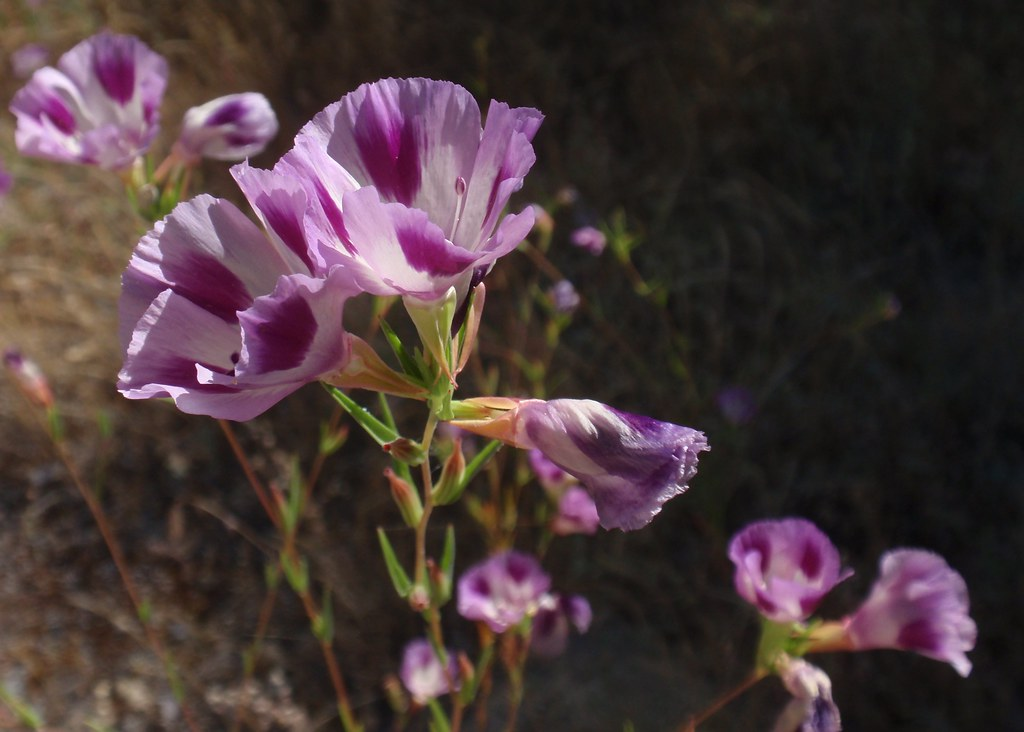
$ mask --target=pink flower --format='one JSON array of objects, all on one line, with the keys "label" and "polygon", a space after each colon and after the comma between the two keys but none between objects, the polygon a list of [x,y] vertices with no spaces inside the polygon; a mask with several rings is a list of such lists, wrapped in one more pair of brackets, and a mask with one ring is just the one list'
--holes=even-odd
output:
[{"label": "pink flower", "polygon": [[15,138],[18,149],[26,155],[70,163],[89,164],[108,169],[124,169],[147,150],[159,130],[159,110],[167,80],[167,62],[134,36],[101,33],[81,42],[61,57],[56,68],[47,66],[36,71],[27,85],[14,95],[10,108],[17,118]]},{"label": "pink flower", "polygon": [[786,689],[794,696],[775,723],[772,732],[837,732],[841,730],[840,714],[837,705],[833,702],[831,681],[825,672],[800,658],[786,658],[780,662],[778,672]]},{"label": "pink flower", "polygon": [[879,577],[866,601],[847,621],[847,638],[854,649],[890,648],[913,651],[931,658],[950,663],[961,676],[968,677],[972,666],[965,653],[974,648],[977,634],[976,624],[969,615],[969,599],[966,584],[961,575],[949,567],[942,557],[927,551],[915,549],[901,549],[888,552],[882,557]]},{"label": "pink flower", "polygon": [[188,110],[184,116],[181,134],[174,148],[185,159],[193,161],[203,157],[221,160],[242,160],[261,152],[278,131],[278,121],[270,103],[264,95],[251,92],[220,97]]},{"label": "pink flower", "polygon": [[494,556],[472,567],[463,574],[458,583],[457,607],[459,614],[468,619],[484,622],[495,632],[501,633],[537,612],[550,586],[550,577],[544,572],[535,558],[527,554],[512,550]]},{"label": "pink flower", "polygon": [[589,602],[581,595],[565,595],[553,594],[544,598],[531,626],[530,650],[536,655],[547,658],[555,657],[563,653],[567,647],[570,625],[579,633],[585,633],[589,629],[592,619],[592,611]]},{"label": "pink flower", "polygon": [[607,240],[605,234],[593,226],[583,226],[573,231],[570,236],[570,241],[576,246],[586,251],[595,256],[601,255],[607,244]]},{"label": "pink flower", "polygon": [[[457,663],[452,651],[447,651],[448,664],[447,673],[428,638],[421,638],[411,641],[405,648],[400,673],[401,681],[417,704],[425,704],[430,700],[459,688],[459,679]],[[448,680],[451,679],[454,689]]]},{"label": "pink flower", "polygon": [[462,401],[456,405],[456,415],[484,415],[482,419],[456,419],[455,424],[474,433],[501,440],[523,449],[538,449],[552,463],[580,481],[594,500],[602,527],[635,530],[648,524],[666,501],[684,492],[697,471],[699,453],[709,449],[704,434],[690,428],[620,411],[592,400],[555,399],[550,401],[482,397]]},{"label": "pink flower", "polygon": [[554,534],[562,536],[574,534],[582,534],[591,535],[596,533],[600,520],[597,508],[594,501],[586,490],[578,486],[571,486],[565,490],[558,502],[558,512],[551,522],[551,529]]},{"label": "pink flower", "polygon": [[482,129],[479,106],[467,90],[450,82],[416,79],[387,79],[363,85],[322,111],[298,133],[292,150],[267,175],[280,179],[279,187],[298,186],[307,194],[313,210],[305,228],[324,266],[340,265],[351,271],[364,291],[379,295],[401,295],[432,303],[443,298],[454,286],[461,300],[499,258],[514,249],[529,233],[534,223],[533,208],[503,216],[503,210],[536,159],[531,143],[543,117],[535,108],[514,108],[492,100]]},{"label": "pink flower", "polygon": [[738,594],[757,608],[761,614],[770,620],[782,623],[798,622],[807,618],[825,595],[837,584],[851,575],[851,570],[842,571],[838,551],[825,534],[812,523],[803,519],[789,519],[760,521],[749,525],[734,536],[729,546],[728,555],[735,566],[734,583]]}]

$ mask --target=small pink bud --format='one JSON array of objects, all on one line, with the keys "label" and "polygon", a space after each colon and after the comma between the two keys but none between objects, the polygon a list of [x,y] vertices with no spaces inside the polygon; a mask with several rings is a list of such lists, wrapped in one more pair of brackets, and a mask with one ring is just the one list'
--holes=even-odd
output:
[{"label": "small pink bud", "polygon": [[243,160],[261,152],[278,131],[278,121],[269,101],[262,94],[251,92],[224,96],[188,110],[183,119],[181,134],[175,146],[176,151],[187,160],[195,161],[203,157],[228,161]]},{"label": "small pink bud", "polygon": [[15,379],[19,387],[32,403],[47,409],[54,405],[54,398],[46,377],[38,365],[15,349],[8,349],[4,354],[4,364]]},{"label": "small pink bud", "polygon": [[393,498],[407,526],[416,527],[420,522],[423,512],[421,501],[416,491],[403,479],[394,473],[390,467],[383,472],[389,483]]}]

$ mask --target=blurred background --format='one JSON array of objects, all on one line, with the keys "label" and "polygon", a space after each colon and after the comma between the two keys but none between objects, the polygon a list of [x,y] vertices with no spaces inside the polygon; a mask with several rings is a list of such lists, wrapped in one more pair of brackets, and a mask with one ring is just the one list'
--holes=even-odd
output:
[{"label": "blurred background", "polygon": [[[675,500],[644,531],[571,538],[553,545],[547,563],[559,587],[589,597],[596,621],[560,660],[530,665],[523,730],[672,730],[748,673],[758,637],[756,614],[735,595],[725,548],[731,534],[751,520],[798,514],[820,525],[856,572],[821,608],[833,618],[851,610],[870,588],[882,552],[897,546],[925,547],[944,556],[967,580],[979,636],[969,679],[930,659],[888,651],[821,657],[848,730],[1024,730],[1022,641],[1024,460],[1024,54],[1024,6],[1005,0],[972,3],[695,0],[525,0],[501,6],[467,0],[283,1],[0,0],[0,97],[7,101],[24,82],[9,57],[28,43],[41,44],[53,62],[78,41],[103,28],[137,35],[169,60],[171,75],[156,153],[167,152],[185,109],[218,95],[249,90],[266,93],[278,113],[282,132],[254,165],[270,167],[307,119],[361,83],[392,75],[450,79],[471,89],[483,105],[491,98],[544,111],[535,166],[513,207],[536,201],[555,210],[550,259],[587,301],[563,335],[546,380],[549,396],[587,397],[706,431],[712,446],[688,494]],[[256,626],[274,534],[216,424],[158,403],[125,401],[116,393],[118,280],[141,228],[115,174],[18,157],[12,115],[0,115],[0,158],[14,185],[0,201],[0,347],[18,347],[43,367],[61,406],[71,451],[110,514],[206,729],[228,728],[242,676],[240,657]],[[139,634],[107,551],[31,409],[8,379],[0,387],[0,684],[39,710],[52,729],[177,729],[172,700],[158,664]],[[357,435],[327,463],[303,537],[315,580],[334,594],[339,649],[357,706],[372,730],[390,723],[381,683],[418,627],[386,582],[373,531],[399,525],[380,473],[386,461],[365,439]],[[261,692],[245,714],[251,729],[338,729],[328,679],[299,603],[282,592],[255,676]],[[291,454],[307,457],[331,406],[320,388],[309,387],[237,432],[264,476],[285,475]],[[510,342],[525,346],[540,335],[516,331],[516,302],[552,284],[529,258],[513,253],[490,276],[481,356],[502,365]],[[769,679],[700,729],[769,729],[787,694]],[[581,225],[605,226],[636,240],[632,269],[569,245],[569,233]],[[208,162],[198,188],[242,203],[225,165]],[[450,618],[454,640],[473,646],[473,634]],[[481,553],[469,540],[459,558],[463,569]],[[456,505],[443,520],[466,520]],[[0,709],[2,728],[17,727]]]}]

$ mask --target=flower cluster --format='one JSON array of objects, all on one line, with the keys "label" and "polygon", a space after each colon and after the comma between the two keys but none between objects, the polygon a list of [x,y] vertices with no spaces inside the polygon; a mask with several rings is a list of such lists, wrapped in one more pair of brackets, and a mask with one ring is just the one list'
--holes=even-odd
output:
[{"label": "flower cluster", "polygon": [[[734,583],[740,596],[756,607],[769,624],[764,632],[772,641],[762,645],[760,662],[765,669],[777,672],[797,699],[775,729],[839,730],[838,713],[831,696],[831,687],[824,673],[795,657],[804,653],[840,650],[898,649],[911,651],[948,663],[963,677],[972,669],[966,653],[974,648],[977,630],[969,614],[969,600],[965,580],[937,554],[918,549],[896,549],[882,556],[880,574],[866,600],[855,612],[838,621],[806,623],[824,595],[852,572],[841,569],[838,551],[825,534],[809,521],[795,518],[757,522],[744,528],[731,541],[728,554],[735,567]],[[803,719],[802,725],[789,723],[794,717]]]},{"label": "flower cluster", "polygon": [[[148,151],[160,129],[160,110],[168,79],[168,65],[164,58],[134,36],[104,32],[84,40],[62,56],[55,67],[45,66],[46,50],[37,46],[25,46],[13,62],[23,75],[32,74],[27,84],[15,95],[9,108],[17,118],[16,143],[22,154],[61,162],[90,165],[112,170],[128,170]],[[186,112],[180,137],[174,148],[180,158],[193,165],[203,156],[223,160],[240,160],[260,152],[277,132],[277,118],[264,96],[251,93],[218,98]]]}]

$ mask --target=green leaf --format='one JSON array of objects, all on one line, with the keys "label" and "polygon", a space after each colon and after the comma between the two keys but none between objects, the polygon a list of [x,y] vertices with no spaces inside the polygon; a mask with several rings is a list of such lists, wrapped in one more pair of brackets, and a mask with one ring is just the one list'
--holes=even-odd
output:
[{"label": "green leaf", "polygon": [[469,483],[480,471],[491,457],[501,448],[503,443],[499,440],[492,440],[467,464],[462,482],[463,491]]},{"label": "green leaf", "polygon": [[396,591],[400,597],[404,598],[408,597],[413,587],[412,583],[397,557],[383,529],[378,528],[377,532],[382,552],[391,580]]},{"label": "green leaf", "polygon": [[398,336],[386,321],[382,319],[380,322],[380,327],[406,375],[422,383],[423,381],[423,373],[415,359],[410,356]]},{"label": "green leaf", "polygon": [[394,430],[352,399],[341,390],[328,384],[323,385],[331,395],[362,428],[381,446],[395,441],[400,435]]},{"label": "green leaf", "polygon": [[436,698],[431,698],[428,703],[432,717],[431,729],[441,732],[451,732],[451,727],[449,721],[440,703]]}]

